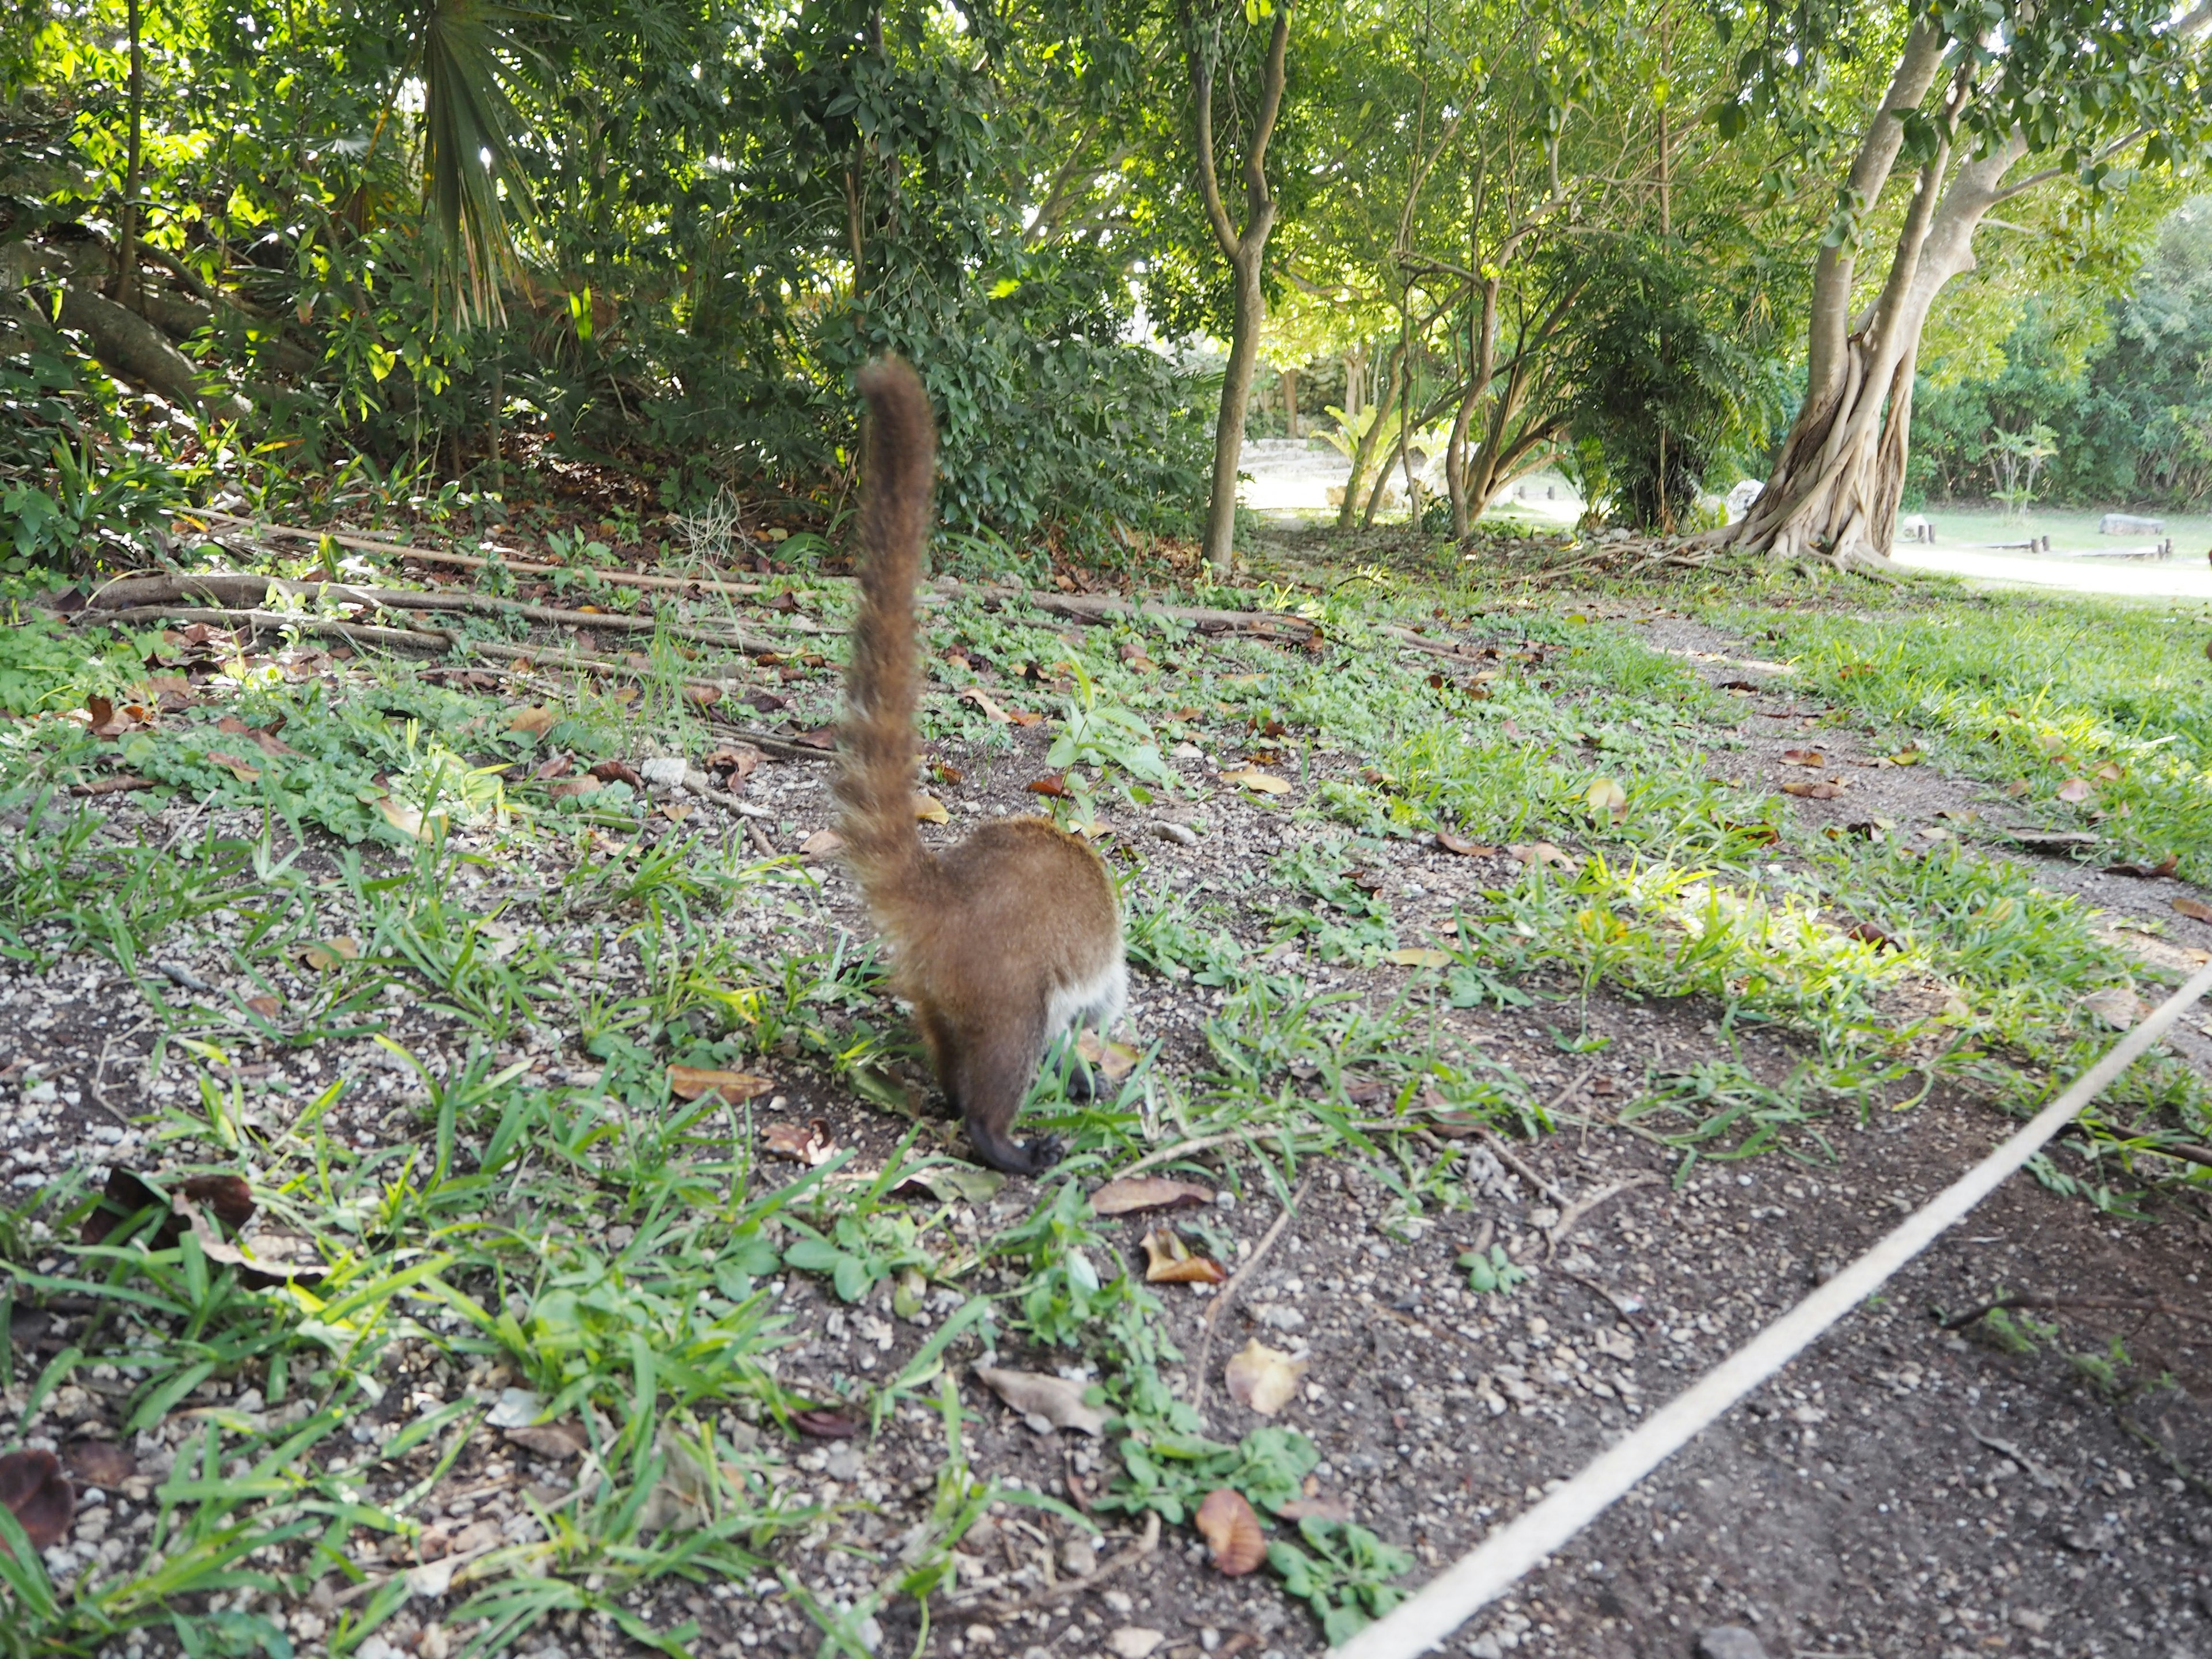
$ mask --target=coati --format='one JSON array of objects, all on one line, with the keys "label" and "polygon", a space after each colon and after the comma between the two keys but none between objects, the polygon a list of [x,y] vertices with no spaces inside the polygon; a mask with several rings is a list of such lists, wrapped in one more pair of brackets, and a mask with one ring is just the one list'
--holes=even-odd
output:
[{"label": "coati", "polygon": [[913,368],[896,358],[870,365],[859,381],[869,413],[864,441],[860,604],[852,636],[839,782],[844,855],[893,951],[893,986],[911,1005],[941,1085],[963,1116],[968,1137],[982,1162],[1007,1173],[1037,1173],[1060,1157],[1056,1137],[1018,1143],[1009,1131],[1048,1042],[1076,1022],[1110,1025],[1126,1000],[1127,973],[1115,892],[1103,862],[1082,840],[1035,816],[991,821],[951,848],[933,855],[920,842],[915,810],[919,674],[914,601],[930,522],[936,432],[926,393]]}]

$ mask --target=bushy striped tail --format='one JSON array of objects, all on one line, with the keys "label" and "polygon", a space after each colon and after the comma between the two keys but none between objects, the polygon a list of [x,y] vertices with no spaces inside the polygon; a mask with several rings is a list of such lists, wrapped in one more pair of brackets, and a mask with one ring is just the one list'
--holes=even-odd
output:
[{"label": "bushy striped tail", "polygon": [[841,829],[847,859],[872,906],[894,906],[912,894],[925,864],[913,805],[917,746],[915,719],[919,685],[914,596],[921,574],[931,510],[936,433],[927,394],[911,366],[889,357],[870,366],[859,379],[869,416],[864,441],[859,611],[854,626],[847,682],[848,711],[842,731],[842,766],[836,789],[844,809]]}]

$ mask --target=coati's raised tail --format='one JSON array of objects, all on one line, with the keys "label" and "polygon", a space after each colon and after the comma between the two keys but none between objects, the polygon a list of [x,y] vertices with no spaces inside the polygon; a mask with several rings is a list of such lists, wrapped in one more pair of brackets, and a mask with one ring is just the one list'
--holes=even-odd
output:
[{"label": "coati's raised tail", "polygon": [[892,948],[894,985],[910,1001],[941,1085],[963,1115],[969,1137],[983,1162],[1007,1172],[1034,1173],[1057,1159],[1056,1141],[1015,1142],[1009,1131],[1049,1041],[1074,1022],[1111,1024],[1126,998],[1126,971],[1117,904],[1110,877],[1090,846],[1041,817],[997,819],[940,854],[922,847],[914,810],[919,678],[914,602],[929,523],[935,434],[926,394],[911,368],[888,359],[866,370],[860,383],[870,412],[865,442],[860,601],[852,641],[839,793],[847,860]]}]

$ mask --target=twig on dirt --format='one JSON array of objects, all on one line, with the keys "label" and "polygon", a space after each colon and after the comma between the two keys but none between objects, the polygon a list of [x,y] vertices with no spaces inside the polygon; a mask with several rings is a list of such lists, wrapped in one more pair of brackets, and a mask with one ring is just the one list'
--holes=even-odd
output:
[{"label": "twig on dirt", "polygon": [[2051,1310],[2081,1308],[2160,1314],[2180,1320],[2212,1325],[2212,1313],[2186,1310],[2157,1299],[2022,1294],[1997,1298],[1968,1311],[1943,1320],[1939,1328],[1947,1331],[1966,1328],[1993,1312],[2017,1309]]},{"label": "twig on dirt", "polygon": [[2116,1420],[2124,1431],[2137,1440],[2170,1468],[2175,1476],[2205,1497],[2212,1498],[2212,1480],[2185,1462],[2167,1443],[2123,1412],[2116,1412]]},{"label": "twig on dirt", "polygon": [[1123,1178],[1154,1166],[1221,1146],[1244,1141],[1247,1137],[1240,1133],[1230,1133],[1194,1139],[1152,1153],[1115,1172],[1115,1179]]},{"label": "twig on dirt", "polygon": [[766,832],[756,820],[747,817],[742,819],[750,839],[763,857],[772,860],[784,856],[769,839]]},{"label": "twig on dirt", "polygon": [[1519,1157],[1495,1131],[1484,1127],[1475,1129],[1476,1137],[1486,1146],[1505,1167],[1512,1171],[1534,1190],[1564,1207],[1568,1201],[1561,1189],[1540,1176]]},{"label": "twig on dirt", "polygon": [[1202,1319],[1202,1336],[1196,1360],[1193,1405],[1194,1410],[1203,1412],[1207,1379],[1210,1349],[1218,1324],[1252,1274],[1260,1267],[1295,1214],[1311,1182],[1310,1175],[1299,1184],[1249,1257],[1213,1299]]},{"label": "twig on dirt", "polygon": [[443,631],[404,629],[334,621],[309,616],[247,610],[155,605],[114,611],[86,611],[77,613],[75,625],[142,623],[167,622],[200,623],[227,628],[249,628],[258,631],[293,631],[396,649],[447,651],[453,639]]},{"label": "twig on dirt", "polygon": [[1147,1511],[1142,1534],[1136,1540],[1101,1564],[1088,1576],[1067,1578],[1016,1601],[983,1604],[980,1609],[1001,1620],[1052,1603],[1097,1585],[1157,1551],[1162,1525],[1157,1511]]},{"label": "twig on dirt", "polygon": [[2068,1486],[2066,1480],[2031,1454],[2027,1453],[2013,1442],[1988,1435],[1969,1425],[1969,1431],[1980,1443],[2009,1458],[2029,1474],[2035,1484],[2048,1490],[2064,1491]]},{"label": "twig on dirt", "polygon": [[1577,1224],[1606,1202],[1622,1193],[1638,1187],[1665,1183],[1665,1178],[1651,1171],[1639,1171],[1573,1200],[1565,1206],[1558,1223],[1546,1231],[1547,1241],[1545,1255],[1547,1261],[1553,1258],[1558,1245]]}]

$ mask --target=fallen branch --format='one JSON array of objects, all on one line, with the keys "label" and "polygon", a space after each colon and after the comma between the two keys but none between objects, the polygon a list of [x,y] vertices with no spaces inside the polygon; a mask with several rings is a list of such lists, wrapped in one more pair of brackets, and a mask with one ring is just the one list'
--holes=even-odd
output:
[{"label": "fallen branch", "polygon": [[1258,1268],[1293,1218],[1310,1183],[1310,1176],[1300,1183],[1256,1247],[1211,1304],[1202,1319],[1202,1334],[1196,1361],[1193,1409],[1203,1413],[1211,1346],[1218,1322],[1251,1275]]},{"label": "fallen branch", "polygon": [[1534,1171],[1531,1166],[1519,1157],[1495,1131],[1479,1127],[1475,1136],[1486,1146],[1505,1167],[1511,1170],[1534,1190],[1565,1208],[1568,1202],[1562,1190]]},{"label": "fallen branch", "polygon": [[1123,620],[1133,615],[1187,623],[1201,629],[1213,627],[1263,635],[1285,629],[1293,630],[1302,642],[1318,632],[1317,623],[1290,613],[1233,611],[1174,605],[1150,600],[1138,601],[1105,595],[1076,595],[983,586],[964,586],[940,583],[939,592],[990,601],[1020,601],[1044,612],[1091,623]]},{"label": "fallen branch", "polygon": [[1665,1177],[1645,1170],[1610,1183],[1594,1193],[1575,1200],[1565,1207],[1559,1221],[1547,1231],[1546,1260],[1552,1259],[1559,1243],[1594,1211],[1623,1192],[1642,1186],[1665,1183]]},{"label": "fallen branch", "polygon": [[[1017,1601],[987,1604],[982,1610],[1002,1621],[1021,1613],[1044,1607],[1097,1585],[1156,1552],[1162,1524],[1158,1511],[1146,1511],[1143,1532],[1138,1540],[1102,1564],[1090,1575],[1068,1578]],[[971,1605],[956,1601],[951,1604],[958,1608]]]},{"label": "fallen branch", "polygon": [[258,631],[292,631],[399,649],[447,651],[455,642],[452,635],[441,631],[406,629],[343,622],[305,615],[242,609],[156,605],[118,611],[82,611],[72,620],[75,624],[149,624],[169,622],[201,623],[225,628],[249,628]]},{"label": "fallen branch", "polygon": [[94,592],[80,617],[97,618],[110,606],[147,606],[202,597],[230,605],[261,605],[272,592],[289,596],[400,611],[453,611],[489,615],[509,615],[541,624],[635,633],[665,632],[690,641],[756,655],[787,655],[788,642],[766,641],[736,632],[726,635],[653,614],[645,616],[559,609],[488,595],[290,580],[250,573],[221,572],[196,575],[121,576]]}]

